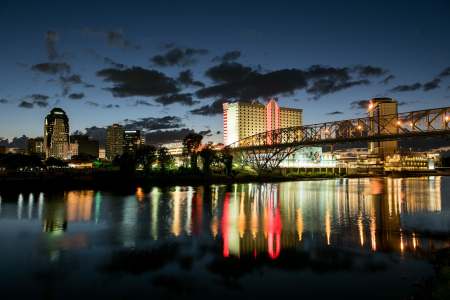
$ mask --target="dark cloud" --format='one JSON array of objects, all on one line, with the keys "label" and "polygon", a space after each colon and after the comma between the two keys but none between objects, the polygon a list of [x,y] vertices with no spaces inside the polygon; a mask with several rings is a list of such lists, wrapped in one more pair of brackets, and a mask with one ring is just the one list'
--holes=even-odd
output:
[{"label": "dark cloud", "polygon": [[191,133],[195,133],[195,131],[191,129],[183,128],[182,129],[168,130],[158,130],[150,132],[145,134],[146,142],[153,145],[159,145],[168,143],[181,142],[185,136]]},{"label": "dark cloud", "polygon": [[340,111],[335,111],[327,113],[327,115],[339,115],[344,113]]},{"label": "dark cloud", "polygon": [[25,108],[30,109],[34,107],[34,104],[31,102],[29,102],[25,100],[24,100],[20,102],[18,106],[22,108]]},{"label": "dark cloud", "polygon": [[134,104],[134,106],[140,106],[138,105],[149,106],[155,106],[155,105],[145,100],[136,100]]},{"label": "dark cloud", "polygon": [[201,131],[200,131],[197,133],[203,136],[212,136],[212,131],[209,129]]},{"label": "dark cloud", "polygon": [[439,85],[442,79],[436,78],[432,80],[423,84],[423,90],[426,91],[432,90],[440,87]]},{"label": "dark cloud", "polygon": [[4,98],[0,98],[0,104],[4,104],[8,103],[8,100]]},{"label": "dark cloud", "polygon": [[198,56],[207,54],[209,50],[203,49],[186,48],[182,48],[176,47],[178,48],[172,48],[164,54],[160,55],[155,55],[150,59],[153,64],[160,67],[175,66],[187,66],[191,65],[195,63]]},{"label": "dark cloud", "polygon": [[107,109],[116,108],[120,108],[120,105],[116,104],[107,104],[109,105],[104,105],[103,108]]},{"label": "dark cloud", "polygon": [[180,118],[175,116],[165,116],[160,118],[152,117],[142,118],[138,120],[125,120],[124,128],[131,130],[138,130],[149,131],[156,130],[169,129],[180,128],[184,126]]},{"label": "dark cloud", "polygon": [[224,99],[219,99],[217,100],[216,100],[212,103],[208,105],[201,106],[200,108],[194,109],[190,111],[192,114],[210,116],[220,114],[223,112],[223,103],[228,101]]},{"label": "dark cloud", "polygon": [[386,76],[386,77],[382,80],[379,82],[383,84],[386,85],[388,84],[388,83],[394,79],[395,79],[395,76],[391,74],[391,75]]},{"label": "dark cloud", "polygon": [[41,94],[32,94],[29,98],[33,100],[33,101],[44,100],[48,100],[49,98],[49,96]]},{"label": "dark cloud", "polygon": [[205,75],[211,79],[215,82],[219,83],[220,82],[228,83],[235,82],[239,82],[245,80],[252,75],[256,75],[258,73],[251,68],[238,63],[223,63],[216,66],[212,67],[205,72]]},{"label": "dark cloud", "polygon": [[140,67],[133,67],[122,70],[110,68],[101,70],[97,72],[97,76],[103,77],[105,81],[113,82],[114,84],[113,88],[108,88],[112,93],[116,97],[141,96],[158,96],[170,93],[177,93],[179,90],[177,86],[177,82],[173,79],[158,71],[145,69]]},{"label": "dark cloud", "polygon": [[52,75],[64,73],[70,73],[71,69],[70,65],[66,63],[62,62],[61,63],[45,62],[47,63],[43,63],[32,65],[31,70],[38,72],[39,72]]},{"label": "dark cloud", "polygon": [[192,71],[190,70],[186,70],[180,72],[178,77],[177,80],[179,83],[185,86],[191,86],[204,87],[204,85],[202,82],[194,80],[193,77]]},{"label": "dark cloud", "polygon": [[395,87],[390,90],[392,92],[404,92],[415,91],[421,88],[422,86],[422,84],[418,82],[415,83],[410,85],[399,85]]},{"label": "dark cloud", "polygon": [[355,86],[362,85],[366,85],[370,84],[369,80],[365,79],[353,81],[337,81],[330,79],[321,79],[315,81],[311,87],[307,89],[307,92],[314,95],[314,99],[317,99],[324,95],[329,94],[345,89]]},{"label": "dark cloud", "polygon": [[59,82],[61,86],[62,90],[62,95],[65,96],[69,93],[73,85],[79,85],[84,84],[85,88],[86,87],[90,86],[82,80],[80,75],[76,74],[71,74],[73,75],[61,76],[59,78]]},{"label": "dark cloud", "polygon": [[237,50],[233,50],[235,51],[230,51],[221,56],[217,56],[212,60],[215,62],[220,62],[225,63],[237,60],[241,55],[241,52]]},{"label": "dark cloud", "polygon": [[165,106],[168,105],[177,103],[180,104],[190,106],[191,106],[200,102],[198,101],[194,101],[191,94],[187,93],[183,94],[178,94],[164,95],[159,97],[155,99],[155,102],[159,103]]},{"label": "dark cloud", "polygon": [[82,29],[84,33],[92,36],[99,37],[106,40],[107,43],[110,47],[126,49],[134,49],[136,50],[141,48],[140,46],[132,42],[127,38],[122,30],[116,30],[104,31],[90,28]]},{"label": "dark cloud", "polygon": [[367,110],[369,105],[370,100],[357,100],[359,101],[355,101],[351,102],[351,109],[360,109]]},{"label": "dark cloud", "polygon": [[388,74],[388,70],[378,67],[376,67],[368,65],[358,65],[353,68],[353,71],[359,74],[360,77],[378,77],[386,74],[387,72]]},{"label": "dark cloud", "polygon": [[91,101],[86,101],[85,103],[90,106],[95,107],[99,107],[100,106],[97,102]]},{"label": "dark cloud", "polygon": [[94,126],[87,128],[85,128],[86,133],[91,139],[99,141],[100,146],[101,145],[105,145],[106,141],[106,128]]},{"label": "dark cloud", "polygon": [[439,75],[439,77],[446,77],[450,76],[450,67],[448,67],[444,69]]},{"label": "dark cloud", "polygon": [[68,97],[73,100],[79,100],[84,98],[85,96],[85,94],[83,93],[71,93]]},{"label": "dark cloud", "polygon": [[104,57],[103,59],[104,63],[109,65],[117,69],[124,69],[126,66],[123,64],[119,63],[108,57]]}]

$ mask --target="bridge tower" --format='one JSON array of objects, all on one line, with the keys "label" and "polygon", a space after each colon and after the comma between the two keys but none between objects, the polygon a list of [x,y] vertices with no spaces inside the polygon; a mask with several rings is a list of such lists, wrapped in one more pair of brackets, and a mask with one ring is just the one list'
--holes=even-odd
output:
[{"label": "bridge tower", "polygon": [[[396,100],[389,98],[374,98],[369,101],[368,114],[370,122],[369,127],[369,134],[374,135],[393,134],[398,133],[397,118],[391,117],[398,114],[398,104]],[[368,149],[370,154],[383,158],[387,155],[393,154],[398,151],[398,141],[375,141],[369,142]]]}]

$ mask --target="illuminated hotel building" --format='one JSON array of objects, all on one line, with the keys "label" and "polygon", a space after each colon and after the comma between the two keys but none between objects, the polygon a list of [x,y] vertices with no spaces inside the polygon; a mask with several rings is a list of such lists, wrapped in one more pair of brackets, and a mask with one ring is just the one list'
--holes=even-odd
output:
[{"label": "illuminated hotel building", "polygon": [[223,103],[224,132],[224,144],[229,145],[242,139],[258,133],[277,129],[302,125],[302,116],[303,110],[299,109],[279,107],[279,106],[276,100],[272,98],[266,105],[258,103],[246,103],[242,102],[228,103]]},{"label": "illuminated hotel building", "polygon": [[65,112],[60,108],[55,108],[45,117],[44,134],[44,141],[45,153],[47,158],[54,157],[60,159],[70,159],[69,120]]},{"label": "illuminated hotel building", "polygon": [[107,127],[106,149],[105,147],[106,157],[107,159],[112,160],[117,156],[119,156],[123,154],[124,142],[124,130],[122,126],[118,124],[113,124],[113,125]]},{"label": "illuminated hotel building", "polygon": [[[398,112],[398,105],[397,101],[390,98],[374,98],[369,102],[368,114],[371,119],[370,122],[370,133],[378,135],[387,134],[392,134],[398,132],[397,119],[395,116]],[[398,149],[398,141],[379,141],[375,142],[369,142],[368,149],[369,147],[369,154],[376,155],[382,157],[396,153]]]}]

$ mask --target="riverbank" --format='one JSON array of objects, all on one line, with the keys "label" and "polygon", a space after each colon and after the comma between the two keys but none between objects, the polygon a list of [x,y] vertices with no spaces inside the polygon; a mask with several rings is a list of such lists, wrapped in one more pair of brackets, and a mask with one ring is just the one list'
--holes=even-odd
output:
[{"label": "riverbank", "polygon": [[[189,173],[185,174],[175,173],[152,173],[148,174],[138,173],[124,173],[114,170],[91,170],[70,170],[34,173],[23,173],[3,174],[0,178],[0,190],[31,190],[29,191],[80,189],[96,189],[105,190],[134,189],[138,187],[188,185],[199,186],[197,185],[219,184],[249,183],[270,182],[275,182],[330,179],[337,178],[356,178],[381,177],[377,174],[341,175],[326,173],[292,173],[286,174],[276,173],[261,175],[244,173],[231,176],[212,174],[214,175],[207,175],[200,173]],[[447,173],[396,173],[387,175],[390,177],[408,177],[450,175]]]}]

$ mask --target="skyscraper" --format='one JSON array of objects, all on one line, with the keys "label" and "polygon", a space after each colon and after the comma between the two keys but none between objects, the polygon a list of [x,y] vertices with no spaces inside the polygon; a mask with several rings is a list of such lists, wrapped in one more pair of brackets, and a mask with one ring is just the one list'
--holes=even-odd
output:
[{"label": "skyscraper", "polygon": [[123,154],[124,146],[124,130],[122,126],[118,124],[113,124],[107,128],[106,149],[106,158],[112,161],[115,157]]},{"label": "skyscraper", "polygon": [[69,126],[69,120],[65,112],[60,108],[55,108],[45,117],[44,132],[44,143],[45,153],[47,158],[52,157],[63,159],[70,159],[70,149]]},{"label": "skyscraper", "polygon": [[242,102],[228,103],[223,103],[224,131],[224,144],[227,145],[231,144],[243,138],[259,133],[277,129],[302,125],[302,116],[303,110],[299,109],[279,107],[276,99],[271,98],[266,105],[257,102],[251,103]]},{"label": "skyscraper", "polygon": [[[389,98],[374,98],[369,101],[368,114],[371,119],[370,122],[370,134],[380,135],[385,134],[392,134],[398,132],[397,120],[398,108],[398,104],[396,100]],[[396,153],[398,149],[398,141],[380,141],[376,142],[369,142],[368,148],[370,154],[382,157]]]},{"label": "skyscraper", "polygon": [[137,149],[139,146],[144,144],[144,140],[141,136],[141,134],[140,130],[125,130],[124,135],[124,152],[129,153],[135,153]]}]

